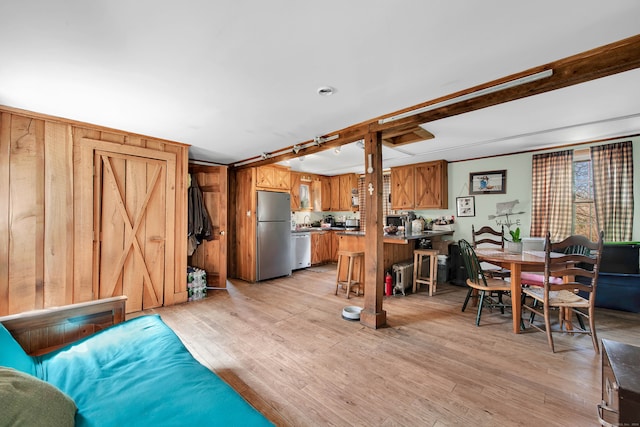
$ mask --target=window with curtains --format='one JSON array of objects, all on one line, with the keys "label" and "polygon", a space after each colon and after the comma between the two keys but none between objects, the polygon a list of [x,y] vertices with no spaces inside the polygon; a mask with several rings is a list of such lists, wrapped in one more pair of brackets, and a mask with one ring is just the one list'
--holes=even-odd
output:
[{"label": "window with curtains", "polygon": [[570,150],[534,155],[532,165],[532,201],[531,236],[542,237],[549,231],[553,240],[561,240],[572,234],[583,234],[595,240],[598,230],[604,230],[606,241],[626,241],[632,238],[633,210],[633,149],[631,141],[591,147],[589,153],[580,152],[574,157],[574,152]]},{"label": "window with curtains", "polygon": [[590,155],[590,151],[587,149],[574,152],[573,183],[574,192],[573,203],[573,234],[580,234],[585,236],[592,240],[597,240],[598,236],[598,231],[594,199],[592,167]]},{"label": "window with curtains", "polygon": [[[386,224],[386,217],[391,213],[390,194],[391,183],[390,180],[390,173],[385,172],[383,175],[383,197],[382,202],[383,224]],[[365,232],[366,206],[367,195],[364,183],[365,181],[364,176],[360,176],[358,181],[360,221],[360,230]]]}]

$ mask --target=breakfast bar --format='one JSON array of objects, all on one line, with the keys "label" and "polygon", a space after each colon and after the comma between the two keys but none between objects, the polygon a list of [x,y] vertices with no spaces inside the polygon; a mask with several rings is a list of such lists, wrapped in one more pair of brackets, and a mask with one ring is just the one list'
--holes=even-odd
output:
[{"label": "breakfast bar", "polygon": [[[453,235],[453,231],[428,231],[407,236],[402,234],[394,235],[389,235],[385,234],[383,237],[383,267],[385,271],[391,270],[393,264],[412,260],[414,251],[416,248],[416,243],[422,239],[430,239],[433,247],[438,249],[446,247],[446,243],[442,239],[443,236],[449,236]],[[339,239],[339,250],[365,252],[366,258],[365,241],[365,232],[359,231],[347,231],[338,233]],[[339,276],[341,280],[346,280],[347,272],[347,265],[343,264],[340,269]],[[360,269],[364,282],[364,266],[357,262],[354,266],[355,269]]]}]

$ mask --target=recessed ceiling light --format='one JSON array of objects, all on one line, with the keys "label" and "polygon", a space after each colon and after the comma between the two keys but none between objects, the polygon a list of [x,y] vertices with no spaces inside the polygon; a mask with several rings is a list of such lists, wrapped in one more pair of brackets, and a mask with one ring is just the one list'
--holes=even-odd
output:
[{"label": "recessed ceiling light", "polygon": [[335,89],[329,86],[325,86],[323,87],[319,87],[317,91],[319,95],[324,96],[328,96],[332,95],[335,91]]}]

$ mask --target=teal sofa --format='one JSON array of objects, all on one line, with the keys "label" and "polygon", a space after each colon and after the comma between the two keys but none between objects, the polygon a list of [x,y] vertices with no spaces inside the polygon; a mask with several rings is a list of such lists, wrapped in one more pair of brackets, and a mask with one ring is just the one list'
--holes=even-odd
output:
[{"label": "teal sofa", "polygon": [[[75,405],[75,426],[264,426],[273,424],[217,375],[201,364],[192,356],[174,332],[156,315],[145,315],[109,327],[51,352],[35,356],[28,355],[5,327],[0,324],[0,366],[11,369],[5,371],[27,374],[45,382],[69,397]],[[7,396],[18,396],[1,383]],[[39,407],[40,402],[32,402],[32,411]]]}]

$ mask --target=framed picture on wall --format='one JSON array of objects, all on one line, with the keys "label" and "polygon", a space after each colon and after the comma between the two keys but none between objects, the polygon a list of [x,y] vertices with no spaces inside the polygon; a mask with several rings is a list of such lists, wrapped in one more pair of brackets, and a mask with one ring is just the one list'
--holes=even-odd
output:
[{"label": "framed picture on wall", "polygon": [[456,197],[457,217],[475,217],[475,200],[474,196],[467,196],[465,197]]},{"label": "framed picture on wall", "polygon": [[506,194],[506,170],[497,170],[499,171],[475,172],[469,173],[469,189],[470,194]]}]

